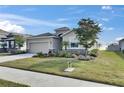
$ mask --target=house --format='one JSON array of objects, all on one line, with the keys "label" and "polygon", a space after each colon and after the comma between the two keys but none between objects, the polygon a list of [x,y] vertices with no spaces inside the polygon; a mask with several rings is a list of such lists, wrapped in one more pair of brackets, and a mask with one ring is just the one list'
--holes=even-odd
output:
[{"label": "house", "polygon": [[[67,46],[67,51],[76,52],[80,52],[84,51],[84,47],[81,45],[80,45],[75,33],[73,31],[69,31],[65,33],[62,35],[62,41],[66,41],[70,44]],[[64,49],[64,48],[63,47],[63,49]]]},{"label": "house", "polygon": [[56,51],[60,50],[61,44],[61,42],[60,39],[61,41],[60,37],[57,36],[57,35],[50,33],[46,33],[38,35],[28,38],[27,41],[27,50],[32,53],[35,53],[39,52],[48,53],[50,51]]},{"label": "house", "polygon": [[46,33],[34,36],[31,37],[27,39],[27,50],[31,53],[35,53],[39,52],[48,53],[50,51],[54,51],[52,52],[57,51],[58,51],[64,48],[62,48],[62,43],[63,41],[67,41],[69,44],[67,47],[67,51],[69,51],[73,52],[71,51],[78,52],[76,51],[80,52],[84,51],[84,49],[82,45],[80,45],[78,39],[76,38],[76,34],[67,27],[63,27],[55,29],[55,33],[54,34],[52,33]]},{"label": "house", "polygon": [[[26,38],[30,36],[28,35],[16,33],[11,33],[1,30],[0,31],[0,52],[2,52],[13,51],[14,49],[14,51],[18,49],[18,47],[15,42],[15,37],[13,36],[18,35],[23,35],[24,38]],[[21,50],[26,50],[26,41],[23,46],[22,48],[21,46]]]},{"label": "house", "polygon": [[119,45],[120,51],[123,51],[124,49],[124,39],[120,39],[122,40],[119,40]]},{"label": "house", "polygon": [[107,48],[107,50],[112,51],[119,51],[120,49],[119,44],[117,43],[114,43],[110,44]]}]

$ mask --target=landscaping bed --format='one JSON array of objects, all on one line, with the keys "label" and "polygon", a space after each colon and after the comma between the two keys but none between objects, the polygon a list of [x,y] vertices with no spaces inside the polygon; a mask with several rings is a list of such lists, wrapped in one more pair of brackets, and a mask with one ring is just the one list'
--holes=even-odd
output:
[{"label": "landscaping bed", "polygon": [[[80,79],[84,80],[88,80],[96,82],[98,82],[115,85],[122,86],[124,86],[124,63],[123,54],[114,52],[100,51],[99,56],[94,60],[86,61],[78,60],[71,58],[65,58],[55,57],[37,58],[30,58],[22,59],[10,62],[0,63],[1,66],[5,66],[10,67],[22,69],[39,72],[46,73],[63,76]],[[72,66],[76,69],[72,72],[65,72],[63,71],[67,68],[68,64],[67,64],[69,61],[72,62]]]},{"label": "landscaping bed", "polygon": [[0,79],[0,87],[28,87],[30,86],[26,85],[21,84],[8,81]]}]

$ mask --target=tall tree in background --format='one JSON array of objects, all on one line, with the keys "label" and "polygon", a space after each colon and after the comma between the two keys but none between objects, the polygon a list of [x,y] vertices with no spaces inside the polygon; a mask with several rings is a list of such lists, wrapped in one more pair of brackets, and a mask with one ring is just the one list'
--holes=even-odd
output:
[{"label": "tall tree in background", "polygon": [[22,46],[23,47],[25,40],[23,36],[19,35],[15,35],[14,38],[15,36],[15,42],[19,48],[19,50]]},{"label": "tall tree in background", "polygon": [[96,39],[98,39],[98,33],[101,32],[101,28],[100,28],[98,23],[93,20],[92,21],[89,17],[88,19],[81,19],[78,23],[79,27],[78,28],[74,28],[73,30],[77,36],[77,37],[81,46],[82,44],[85,49],[85,56],[87,56],[88,52],[88,48],[90,48],[96,43]]}]

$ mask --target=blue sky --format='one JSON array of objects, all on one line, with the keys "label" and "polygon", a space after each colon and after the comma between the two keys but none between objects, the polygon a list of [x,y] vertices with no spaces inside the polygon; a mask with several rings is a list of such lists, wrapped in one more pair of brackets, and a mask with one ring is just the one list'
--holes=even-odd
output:
[{"label": "blue sky", "polygon": [[70,5],[66,6],[53,6],[55,5],[47,6],[42,6],[44,5],[39,6],[35,5],[36,6],[28,6],[30,5],[24,6],[25,5],[17,6],[2,6],[1,4],[0,9],[0,29],[3,29],[12,32],[12,31],[17,32],[30,34],[34,35],[39,34],[46,32],[54,32],[54,29],[65,26],[72,28],[77,27],[77,22],[82,18],[90,18],[98,22],[100,25],[102,29],[102,31],[99,36],[100,38],[100,42],[103,43],[109,43],[114,42],[118,39],[124,37],[124,6],[94,6],[96,5],[89,6],[85,5],[79,6],[73,5],[75,6]]}]

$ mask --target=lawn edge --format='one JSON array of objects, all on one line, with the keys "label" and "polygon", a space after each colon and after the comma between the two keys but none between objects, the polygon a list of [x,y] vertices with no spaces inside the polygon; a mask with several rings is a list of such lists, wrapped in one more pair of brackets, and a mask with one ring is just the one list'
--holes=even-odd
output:
[{"label": "lawn edge", "polygon": [[9,83],[18,84],[20,86],[0,86],[1,87],[30,87],[32,86],[28,85],[16,82],[4,79],[0,79],[1,80],[5,81]]},{"label": "lawn edge", "polygon": [[110,83],[106,82],[104,82],[97,80],[93,80],[84,78],[72,77],[67,75],[63,75],[57,74],[51,72],[37,71],[36,71],[29,69],[22,68],[9,66],[5,66],[0,64],[0,66],[5,67],[17,69],[22,70],[35,72],[40,73],[52,75],[65,77],[75,79],[87,81],[91,81],[91,82],[104,84],[111,85],[114,87],[114,86],[123,87],[124,87],[123,85],[115,84]]}]

